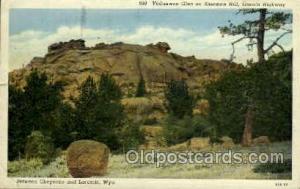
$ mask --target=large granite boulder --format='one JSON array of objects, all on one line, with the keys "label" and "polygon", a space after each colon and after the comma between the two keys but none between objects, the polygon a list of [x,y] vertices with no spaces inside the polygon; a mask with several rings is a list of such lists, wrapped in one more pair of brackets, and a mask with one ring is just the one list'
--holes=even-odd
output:
[{"label": "large granite boulder", "polygon": [[95,141],[89,140],[80,140],[72,143],[70,145],[67,150],[67,164],[70,174],[74,177],[79,177],[79,178],[83,177],[102,176],[106,174],[109,157],[110,150],[109,149],[105,144]]}]

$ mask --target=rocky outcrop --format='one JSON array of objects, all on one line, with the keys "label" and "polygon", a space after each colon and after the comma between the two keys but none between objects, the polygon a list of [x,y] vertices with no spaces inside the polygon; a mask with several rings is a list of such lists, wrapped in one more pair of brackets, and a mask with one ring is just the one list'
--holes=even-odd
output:
[{"label": "rocky outcrop", "polygon": [[147,47],[149,47],[157,49],[162,53],[166,53],[171,49],[168,43],[164,42],[159,42],[154,45],[152,43],[147,45]]},{"label": "rocky outcrop", "polygon": [[71,40],[68,42],[61,42],[53,44],[48,47],[48,53],[43,57],[36,57],[24,68],[12,71],[9,75],[9,83],[22,88],[26,85],[25,78],[34,68],[41,72],[45,72],[52,81],[62,81],[64,85],[62,94],[66,100],[77,97],[79,93],[78,89],[82,82],[89,76],[99,79],[101,73],[111,73],[121,87],[125,96],[129,97],[134,96],[137,84],[142,76],[146,83],[146,89],[149,96],[163,96],[164,88],[167,82],[173,79],[178,80],[182,79],[186,80],[189,86],[195,93],[203,90],[203,85],[218,78],[223,71],[230,69],[236,69],[240,67],[235,64],[230,64],[220,61],[196,59],[194,56],[184,57],[174,53],[169,52],[170,48],[169,44],[162,42],[155,44],[150,44],[145,46],[130,44],[119,42],[111,44],[99,43],[92,47],[86,47],[83,40]]},{"label": "rocky outcrop", "polygon": [[105,144],[98,142],[90,140],[81,140],[71,143],[67,150],[67,164],[70,174],[74,177],[78,178],[97,176],[102,176],[106,174],[109,157],[110,150],[109,149]]},{"label": "rocky outcrop", "polygon": [[85,41],[81,39],[77,39],[79,40],[71,40],[68,42],[63,42],[55,43],[49,46],[48,49],[48,53],[50,53],[60,50],[77,49],[84,49],[85,47]]}]

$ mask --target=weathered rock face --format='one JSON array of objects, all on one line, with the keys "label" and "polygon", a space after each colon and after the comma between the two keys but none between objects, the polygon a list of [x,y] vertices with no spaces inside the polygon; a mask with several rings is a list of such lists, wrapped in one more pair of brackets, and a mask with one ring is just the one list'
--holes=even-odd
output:
[{"label": "weathered rock face", "polygon": [[48,49],[48,53],[50,53],[54,52],[54,53],[59,50],[76,49],[84,49],[85,47],[85,41],[81,39],[77,40],[72,40],[68,42],[63,42],[55,43],[49,46]]},{"label": "weathered rock face", "polygon": [[50,77],[52,81],[63,81],[64,85],[63,95],[67,101],[72,97],[76,98],[79,94],[78,88],[81,84],[89,75],[99,80],[100,75],[105,72],[112,74],[122,89],[125,95],[130,96],[134,95],[138,81],[143,77],[146,83],[147,92],[151,95],[158,96],[163,93],[166,82],[172,79],[185,79],[192,90],[196,92],[202,90],[202,86],[208,82],[217,79],[224,70],[237,68],[237,64],[229,64],[221,61],[205,60],[199,60],[192,56],[188,57],[184,57],[173,53],[169,53],[170,47],[167,43],[161,42],[155,44],[150,44],[145,46],[121,43],[108,44],[102,43],[97,44],[93,47],[86,47],[83,40],[72,40],[68,42],[61,42],[53,44],[48,47],[48,53],[43,57],[39,57],[33,58],[31,62],[24,68],[12,71],[9,76],[9,83],[21,87],[25,87],[25,77],[30,74],[32,69],[36,69],[41,72],[45,72]]},{"label": "weathered rock face", "polygon": [[67,165],[70,173],[73,177],[77,177],[81,178],[83,177],[102,176],[106,174],[109,157],[110,150],[109,149],[105,144],[98,142],[90,140],[80,140],[74,142],[68,147],[67,152]]}]

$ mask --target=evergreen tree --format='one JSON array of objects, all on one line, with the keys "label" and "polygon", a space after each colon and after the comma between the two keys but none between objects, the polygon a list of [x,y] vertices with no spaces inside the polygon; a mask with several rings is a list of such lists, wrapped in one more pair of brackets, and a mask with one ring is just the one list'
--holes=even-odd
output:
[{"label": "evergreen tree", "polygon": [[167,101],[166,105],[169,113],[181,119],[182,118],[186,115],[188,116],[192,116],[193,108],[195,104],[195,100],[193,96],[189,94],[188,86],[184,80],[177,81],[173,80],[171,80],[167,85],[167,87],[165,93],[165,97]]},{"label": "evergreen tree", "polygon": [[60,104],[62,99],[60,95],[61,87],[60,83],[47,83],[48,78],[45,73],[39,73],[35,69],[26,79],[27,84],[24,88],[24,103],[26,110],[26,124],[32,128],[32,130],[45,130],[44,134],[48,134],[48,130],[50,125],[52,125],[52,120],[48,116],[48,114],[56,109]]},{"label": "evergreen tree", "polygon": [[98,86],[98,90],[97,103],[95,108],[96,120],[95,129],[97,134],[95,139],[102,141],[108,145],[112,150],[117,150],[120,146],[118,139],[117,132],[118,128],[124,125],[125,116],[123,110],[123,106],[121,103],[122,93],[120,87],[116,83],[112,76],[108,74],[102,74]]},{"label": "evergreen tree", "polygon": [[26,79],[26,85],[23,90],[17,88],[13,86],[9,86],[9,155],[10,160],[21,156],[24,152],[24,146],[26,142],[26,138],[32,131],[36,130],[40,130],[43,134],[47,136],[51,136],[54,126],[54,122],[55,118],[53,114],[56,110],[60,107],[62,99],[60,95],[61,87],[61,83],[47,83],[48,78],[45,73],[40,74],[34,69]]},{"label": "evergreen tree", "polygon": [[111,101],[116,101],[116,102],[120,101],[121,97],[122,97],[122,93],[120,88],[116,83],[114,79],[113,79],[111,75],[107,74],[102,74],[100,78],[100,81],[98,85],[98,97],[99,97],[104,100]]},{"label": "evergreen tree", "polygon": [[24,145],[26,142],[26,137],[30,134],[31,130],[31,128],[30,127],[26,125],[25,120],[26,109],[23,103],[24,101],[24,92],[21,90],[12,85],[9,85],[9,115],[8,136],[8,156],[9,160],[12,160],[16,158],[21,158],[21,156],[24,152]]},{"label": "evergreen tree", "polygon": [[206,89],[206,97],[209,101],[209,121],[217,126],[217,135],[222,136],[227,135],[233,138],[237,142],[242,142],[245,128],[245,115],[247,116],[249,105],[249,99],[252,99],[253,109],[252,129],[251,133],[255,136],[260,136],[267,135],[274,141],[291,140],[292,129],[292,84],[291,80],[292,66],[292,52],[287,52],[274,55],[267,60],[265,64],[256,63],[237,71],[226,72],[219,80],[208,85]]},{"label": "evergreen tree", "polygon": [[93,112],[97,98],[97,90],[96,83],[93,78],[90,76],[81,84],[80,89],[80,95],[78,99],[75,103],[76,108],[75,113],[75,126],[80,138],[89,138],[92,134],[89,128],[91,128],[93,124],[94,118],[94,112]]},{"label": "evergreen tree", "polygon": [[116,83],[112,76],[107,74],[102,74],[98,84],[90,77],[82,84],[81,88],[81,92],[78,100],[76,103],[76,119],[75,126],[78,130],[79,136],[80,138],[91,139],[97,140],[103,142],[108,145],[110,149],[114,150],[120,147],[117,136],[117,129],[124,124],[124,118],[123,107],[120,102],[122,95],[120,87]]},{"label": "evergreen tree", "polygon": [[141,77],[137,86],[136,95],[136,97],[141,97],[145,96],[146,92],[145,85],[145,79],[144,81],[143,77]]},{"label": "evergreen tree", "polygon": [[63,149],[66,149],[69,145],[69,144],[77,139],[78,135],[78,131],[76,131],[75,126],[75,116],[74,112],[75,110],[70,105],[66,103],[62,103],[51,115],[53,118],[53,124],[51,129],[52,131],[52,139],[54,142],[55,147],[59,147]]},{"label": "evergreen tree", "polygon": [[[292,29],[287,28],[283,27],[292,22],[292,16],[290,13],[280,12],[272,12],[265,9],[242,9],[237,13],[241,13],[245,15],[254,14],[258,14],[258,18],[254,20],[247,20],[241,24],[235,25],[229,21],[229,26],[218,27],[222,35],[231,35],[233,36],[242,35],[242,37],[231,43],[233,50],[231,56],[231,61],[236,57],[234,56],[235,50],[235,44],[240,42],[244,40],[249,40],[247,45],[249,50],[252,50],[254,45],[256,45],[258,61],[260,63],[265,63],[265,55],[270,53],[274,47],[278,47],[285,53],[284,48],[279,44],[279,40],[289,33],[292,33]],[[254,99],[248,98],[247,113],[246,111],[245,116],[243,138],[242,144],[246,146],[250,145],[252,140],[252,127],[255,117],[255,103]],[[276,31],[281,30],[284,32],[280,36],[273,40],[273,42],[265,49],[265,33],[270,30]]]},{"label": "evergreen tree", "polygon": [[[284,51],[283,47],[279,44],[279,40],[287,34],[291,33],[292,31],[291,29],[283,27],[292,22],[292,16],[290,13],[280,12],[272,12],[266,9],[242,9],[237,13],[245,15],[253,14],[257,14],[258,18],[254,20],[247,20],[240,24],[234,25],[229,19],[229,24],[230,25],[226,26],[218,27],[222,35],[230,35],[234,36],[241,35],[242,37],[232,42],[233,51],[230,59],[233,60],[235,51],[234,45],[244,40],[249,40],[247,45],[249,50],[252,50],[253,46],[256,45],[258,58],[259,63],[265,62],[265,55],[271,51],[275,47],[277,47]],[[266,31],[270,31],[271,30],[276,31],[280,30],[284,32],[277,38],[266,48],[264,47],[265,43],[265,35]]]}]

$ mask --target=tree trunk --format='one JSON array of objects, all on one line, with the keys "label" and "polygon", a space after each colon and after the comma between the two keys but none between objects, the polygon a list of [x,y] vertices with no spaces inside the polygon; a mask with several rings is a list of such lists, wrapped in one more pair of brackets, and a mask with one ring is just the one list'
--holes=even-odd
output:
[{"label": "tree trunk", "polygon": [[245,146],[250,146],[252,142],[252,130],[254,115],[253,109],[252,107],[248,107],[245,117],[245,124],[242,140],[242,145]]},{"label": "tree trunk", "polygon": [[266,17],[267,9],[260,9],[260,15],[258,29],[257,42],[257,46],[258,62],[261,63],[265,62],[265,58],[264,45],[265,27],[265,21]]}]

